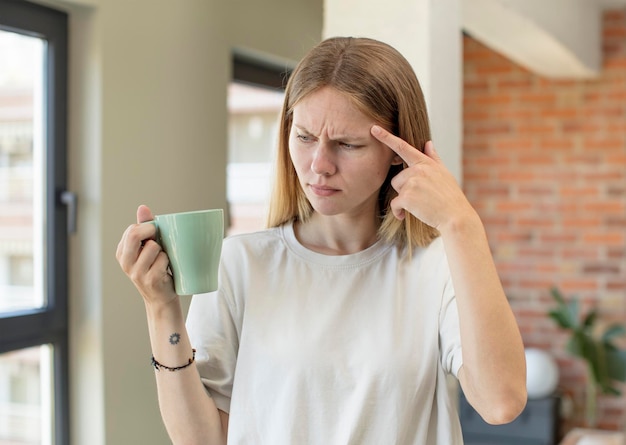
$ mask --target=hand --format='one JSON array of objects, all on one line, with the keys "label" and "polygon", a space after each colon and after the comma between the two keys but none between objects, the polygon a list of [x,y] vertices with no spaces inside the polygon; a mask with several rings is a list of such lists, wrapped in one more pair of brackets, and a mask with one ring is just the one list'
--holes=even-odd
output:
[{"label": "hand", "polygon": [[393,178],[391,184],[398,194],[390,203],[391,209],[396,218],[403,219],[407,211],[425,223],[441,231],[461,218],[476,214],[453,176],[445,166],[434,148],[432,141],[426,142],[423,153],[400,138],[378,126],[373,126],[371,132],[374,137],[394,151],[408,166]]},{"label": "hand", "polygon": [[116,251],[116,257],[122,269],[132,281],[144,299],[145,303],[167,304],[177,298],[173,285],[173,280],[168,268],[169,260],[166,254],[155,240],[156,232],[155,226],[151,224],[140,224],[155,218],[147,206],[141,205],[137,210],[137,224],[130,225],[124,233]]}]

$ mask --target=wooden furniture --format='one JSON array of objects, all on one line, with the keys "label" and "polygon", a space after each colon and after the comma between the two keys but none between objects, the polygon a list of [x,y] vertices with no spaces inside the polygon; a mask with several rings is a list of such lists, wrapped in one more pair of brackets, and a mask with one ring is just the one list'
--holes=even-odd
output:
[{"label": "wooden furniture", "polygon": [[624,433],[613,431],[607,431],[591,429],[576,428],[568,433],[560,444],[561,445],[626,445],[626,439]]}]

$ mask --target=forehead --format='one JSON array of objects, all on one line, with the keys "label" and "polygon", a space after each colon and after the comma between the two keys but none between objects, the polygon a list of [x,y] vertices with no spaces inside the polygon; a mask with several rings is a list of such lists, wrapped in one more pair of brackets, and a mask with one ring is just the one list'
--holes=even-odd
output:
[{"label": "forehead", "polygon": [[376,121],[361,110],[350,96],[331,87],[324,87],[305,96],[293,107],[293,124],[304,128],[312,132],[316,131],[320,132],[324,129],[340,131],[356,131],[365,129],[369,134],[369,129]]}]

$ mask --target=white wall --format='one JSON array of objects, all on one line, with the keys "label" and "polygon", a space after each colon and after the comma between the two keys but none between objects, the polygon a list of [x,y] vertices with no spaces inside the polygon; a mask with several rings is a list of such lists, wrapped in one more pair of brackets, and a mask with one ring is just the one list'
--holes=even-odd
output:
[{"label": "white wall", "polygon": [[159,416],[143,303],[115,260],[116,246],[126,225],[134,222],[136,206],[145,202],[158,213],[226,206],[226,93],[231,74],[231,50],[237,47],[285,61],[296,61],[321,38],[322,3],[303,0],[228,1],[204,0],[42,0],[47,4],[70,12],[70,56],[69,183],[79,197],[79,233],[72,237],[70,247],[71,425],[72,445],[170,444]]}]

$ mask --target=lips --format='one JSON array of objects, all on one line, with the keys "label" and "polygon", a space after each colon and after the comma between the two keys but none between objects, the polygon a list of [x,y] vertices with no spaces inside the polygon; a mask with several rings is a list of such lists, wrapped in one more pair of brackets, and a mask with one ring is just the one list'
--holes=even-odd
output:
[{"label": "lips", "polygon": [[326,196],[330,196],[338,192],[339,192],[339,190],[328,186],[315,184],[309,184],[309,186],[311,190],[315,195],[324,197]]}]

